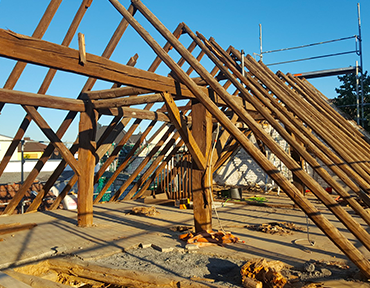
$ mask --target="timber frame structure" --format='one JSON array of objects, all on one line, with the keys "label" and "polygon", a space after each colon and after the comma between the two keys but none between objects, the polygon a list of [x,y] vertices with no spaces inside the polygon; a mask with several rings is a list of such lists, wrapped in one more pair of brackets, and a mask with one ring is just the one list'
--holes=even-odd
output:
[{"label": "timber frame structure", "polygon": [[[326,98],[308,82],[280,72],[274,74],[261,62],[257,62],[248,54],[241,67],[241,53],[231,46],[225,51],[213,38],[207,39],[202,34],[194,32],[182,22],[172,34],[140,0],[133,0],[127,9],[116,0],[108,0],[123,17],[101,57],[86,52],[84,46],[84,34],[79,34],[79,51],[68,47],[85,13],[93,0],[83,0],[61,45],[41,40],[62,0],[51,0],[42,19],[31,37],[0,29],[0,56],[18,61],[0,92],[1,111],[8,103],[21,105],[27,114],[0,164],[1,175],[31,122],[35,122],[50,141],[44,153],[2,214],[12,214],[55,149],[62,155],[63,160],[45,184],[43,190],[32,202],[26,212],[36,211],[47,193],[68,164],[75,173],[50,209],[56,209],[71,187],[78,181],[78,225],[87,227],[93,225],[93,205],[99,202],[107,188],[103,189],[93,201],[93,187],[144,118],[152,121],[112,177],[117,176],[128,164],[142,142],[158,121],[166,123],[159,130],[169,127],[164,135],[135,172],[112,197],[110,201],[117,201],[155,153],[162,149],[160,154],[130,191],[124,196],[123,201],[141,197],[155,177],[160,174],[166,164],[184,144],[193,162],[192,183],[192,193],[196,231],[211,229],[211,205],[212,175],[238,147],[242,147],[279,186],[361,271],[366,277],[370,279],[370,262],[302,193],[306,186],[369,251],[370,239],[368,232],[325,191],[303,168],[304,161],[333,188],[366,223],[370,225],[370,214],[364,209],[370,206],[370,145],[362,135],[329,105]],[[138,55],[132,56],[126,65],[108,60],[129,24],[153,50],[157,56],[147,71],[134,68]],[[75,100],[46,94],[57,70],[87,76],[88,80]],[[13,90],[27,63],[50,68],[37,94]],[[248,138],[251,133],[284,163],[293,174],[293,183],[286,178]],[[67,110],[68,114],[57,131],[53,131],[38,111],[38,107]],[[131,119],[135,121],[100,170],[94,174],[94,166],[108,150],[117,133],[121,131]],[[68,150],[61,140],[74,118],[79,115],[79,134],[74,144]],[[167,42],[162,48],[135,18],[135,13],[141,13]],[[272,126],[290,146],[290,153],[283,150],[260,125],[261,121]],[[113,119],[100,139],[95,139],[97,120],[101,115],[111,115]],[[112,88],[107,90],[92,90],[97,78],[112,83]],[[154,72],[162,61],[170,70],[169,76],[162,76]],[[211,154],[212,134],[216,129],[220,130],[215,152]],[[200,62],[205,55],[214,66],[210,73]],[[174,48],[181,57],[177,62],[167,53]],[[187,49],[179,40],[189,36],[191,43]],[[163,103],[162,109],[151,110],[155,103]],[[337,176],[351,191],[346,190],[333,176]],[[176,104],[178,100],[189,100],[188,104],[181,106]],[[201,52],[195,57],[192,53],[196,47]],[[182,67],[185,62],[191,67],[186,71]],[[147,105],[142,110],[134,106],[142,104]],[[330,175],[320,162],[331,169]],[[78,151],[78,159],[73,158]]]}]

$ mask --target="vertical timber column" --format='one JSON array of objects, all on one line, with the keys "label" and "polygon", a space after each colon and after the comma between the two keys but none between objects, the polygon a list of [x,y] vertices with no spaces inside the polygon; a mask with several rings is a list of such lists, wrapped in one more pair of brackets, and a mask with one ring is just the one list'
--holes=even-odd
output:
[{"label": "vertical timber column", "polygon": [[78,160],[81,170],[81,174],[78,180],[78,226],[83,227],[89,227],[93,225],[93,201],[94,179],[94,175],[95,159],[94,155],[96,148],[95,138],[96,126],[96,120],[94,111],[90,102],[86,102],[86,111],[81,113],[80,112],[79,133],[79,143]]},{"label": "vertical timber column", "polygon": [[[193,165],[192,184],[193,206],[194,219],[196,232],[199,232],[207,230],[212,230],[212,210],[210,194],[211,192],[211,185],[213,181],[212,173],[209,177],[209,166],[208,164],[206,170],[201,170]],[[207,160],[210,152],[212,139],[212,116],[202,104],[195,99],[192,103],[192,133],[196,142]]]}]

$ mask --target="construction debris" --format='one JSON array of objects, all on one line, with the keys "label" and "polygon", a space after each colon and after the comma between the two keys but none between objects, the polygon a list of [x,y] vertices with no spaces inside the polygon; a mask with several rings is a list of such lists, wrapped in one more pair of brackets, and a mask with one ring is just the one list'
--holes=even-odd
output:
[{"label": "construction debris", "polygon": [[196,245],[200,247],[205,246],[209,246],[213,245],[224,246],[225,244],[238,242],[240,239],[229,232],[217,231],[219,232],[209,231],[203,231],[194,235],[194,234],[190,232],[179,236],[179,239],[183,240],[187,242],[187,244],[192,244]]},{"label": "construction debris", "polygon": [[292,230],[293,231],[304,231],[304,229],[295,225],[294,223],[290,222],[271,222],[271,223],[255,225],[247,225],[244,227],[255,231],[259,231],[270,234],[289,235],[293,234]]},{"label": "construction debris", "polygon": [[156,207],[134,207],[128,214],[144,216],[154,216],[160,213],[154,208]]},{"label": "construction debris", "polygon": [[241,272],[242,280],[243,287],[252,288],[260,288],[264,287],[273,288],[279,288],[284,287],[287,282],[287,280],[280,272],[284,266],[284,263],[277,261],[272,261],[268,262],[263,258],[259,258],[255,259],[252,259],[243,265],[240,272]]}]

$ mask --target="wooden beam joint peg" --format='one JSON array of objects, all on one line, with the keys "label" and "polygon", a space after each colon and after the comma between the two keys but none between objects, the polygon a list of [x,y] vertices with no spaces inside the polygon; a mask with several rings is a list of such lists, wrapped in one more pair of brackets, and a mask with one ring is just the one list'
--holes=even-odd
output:
[{"label": "wooden beam joint peg", "polygon": [[86,64],[86,54],[85,43],[85,39],[84,34],[80,33],[78,33],[78,37],[79,51],[79,64],[83,66]]}]

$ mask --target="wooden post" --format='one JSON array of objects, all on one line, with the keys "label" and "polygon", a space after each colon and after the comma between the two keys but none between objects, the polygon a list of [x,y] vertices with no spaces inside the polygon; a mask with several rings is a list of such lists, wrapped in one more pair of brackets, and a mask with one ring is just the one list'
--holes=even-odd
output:
[{"label": "wooden post", "polygon": [[90,103],[86,103],[86,111],[80,114],[79,131],[79,140],[80,145],[78,153],[78,161],[82,172],[78,181],[78,226],[85,227],[90,227],[93,223],[93,199],[94,181],[95,153],[96,145],[95,141],[96,123],[94,112]]},{"label": "wooden post", "polygon": [[[194,218],[195,228],[196,232],[204,231],[212,229],[212,215],[211,196],[212,174],[209,173],[209,166],[204,169],[199,169],[193,162],[192,190]],[[212,139],[212,116],[206,108],[198,101],[192,101],[192,118],[193,116],[192,132],[195,140],[200,150],[206,158],[210,152]]]}]

